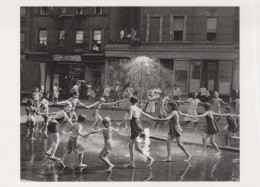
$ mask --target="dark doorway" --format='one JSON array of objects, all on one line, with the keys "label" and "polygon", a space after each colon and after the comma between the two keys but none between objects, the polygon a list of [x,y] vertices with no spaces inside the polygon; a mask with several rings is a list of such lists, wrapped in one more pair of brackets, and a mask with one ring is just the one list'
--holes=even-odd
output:
[{"label": "dark doorway", "polygon": [[218,74],[219,70],[218,63],[217,61],[205,60],[202,67],[202,76],[201,85],[202,87],[204,83],[204,87],[208,89],[210,92],[214,91],[218,91],[218,78],[219,80]]}]

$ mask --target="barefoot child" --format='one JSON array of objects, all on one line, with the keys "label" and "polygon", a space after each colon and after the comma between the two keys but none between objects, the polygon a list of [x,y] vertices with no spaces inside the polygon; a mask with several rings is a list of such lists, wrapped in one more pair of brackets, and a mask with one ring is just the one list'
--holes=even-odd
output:
[{"label": "barefoot child", "polygon": [[69,141],[68,141],[66,153],[63,155],[60,161],[60,163],[64,168],[65,166],[64,162],[68,154],[73,153],[79,156],[79,161],[78,166],[81,167],[87,167],[87,165],[82,163],[83,159],[84,148],[83,147],[80,142],[80,137],[84,137],[85,138],[86,136],[82,134],[83,125],[86,120],[86,116],[82,115],[79,115],[77,119],[79,119],[78,120],[74,125],[71,130],[72,132]]},{"label": "barefoot child", "polygon": [[[214,140],[216,134],[219,132],[217,127],[214,121],[214,116],[221,116],[221,114],[216,113],[210,110],[211,109],[211,105],[209,103],[205,103],[204,106],[204,108],[206,112],[204,114],[196,116],[194,117],[205,117],[207,122],[206,133],[205,131],[206,135],[202,138],[203,144],[203,152],[205,156],[206,154],[206,141],[210,136],[210,142],[217,151],[217,154],[216,152],[215,156],[219,156],[221,153],[217,145]],[[184,114],[180,112],[180,114],[188,117],[192,117],[192,116],[185,114]]]},{"label": "barefoot child", "polygon": [[[40,134],[44,134],[46,138],[48,137],[47,133],[48,119],[48,115],[50,115],[49,112],[49,103],[47,99],[47,94],[45,93],[43,93],[43,97],[40,103],[39,108],[42,107],[43,111],[43,115],[42,116],[44,120],[44,123],[43,121],[41,128],[40,126],[39,132]],[[44,132],[42,132],[43,130],[44,128]]]},{"label": "barefoot child", "polygon": [[99,158],[109,167],[108,170],[109,172],[114,166],[109,160],[107,156],[111,152],[112,148],[113,140],[112,141],[112,136],[113,132],[117,133],[119,131],[111,126],[112,125],[111,120],[109,117],[105,117],[102,121],[103,124],[105,128],[103,128],[100,130],[93,131],[87,134],[86,133],[86,137],[90,135],[91,134],[93,134],[101,132],[103,133],[104,141],[104,147],[101,152],[100,151]]},{"label": "barefoot child", "polygon": [[41,115],[42,115],[42,113],[38,113],[36,108],[33,106],[33,102],[30,100],[28,100],[27,103],[29,106],[25,108],[27,114],[26,125],[27,129],[27,133],[26,138],[29,138],[31,135],[31,140],[34,140],[34,129],[36,122],[34,115],[36,114]]},{"label": "barefoot child", "polygon": [[173,139],[175,138],[178,146],[179,146],[186,155],[187,158],[183,161],[188,161],[191,159],[191,155],[188,152],[184,145],[182,144],[181,139],[182,129],[179,123],[179,119],[178,108],[177,103],[173,102],[169,102],[168,104],[169,108],[168,107],[169,112],[171,112],[167,118],[159,119],[157,120],[160,121],[170,121],[169,126],[170,124],[170,127],[168,135],[167,146],[167,150],[168,156],[166,160],[163,161],[170,162],[172,161],[171,156],[171,144]]},{"label": "barefoot child", "polygon": [[147,134],[144,133],[144,129],[143,128],[140,124],[140,118],[141,114],[142,114],[151,119],[155,119],[153,120],[157,119],[153,117],[144,112],[138,107],[137,106],[138,99],[134,96],[130,98],[131,105],[129,108],[129,117],[120,123],[118,124],[120,125],[124,124],[126,122],[130,121],[131,133],[130,141],[129,146],[130,155],[131,163],[130,165],[127,165],[127,167],[133,168],[135,167],[134,158],[134,144],[135,146],[137,151],[143,155],[148,159],[148,166],[151,166],[154,160],[150,155],[148,151],[147,152],[147,147],[150,145],[146,143],[143,143],[147,146],[145,148],[144,146],[142,150],[140,146],[139,147],[140,143],[139,144],[138,139],[142,138],[143,139],[147,139]]},{"label": "barefoot child", "polygon": [[[208,103],[212,104],[212,108],[215,113],[219,113],[219,114],[223,113],[221,111],[221,104],[223,105],[227,105],[225,106],[229,105],[220,98],[219,97],[218,91],[217,93],[215,90],[214,94],[214,98]],[[215,122],[219,122],[217,121],[221,120],[221,117],[219,116],[215,116]]]},{"label": "barefoot child", "polygon": [[97,129],[99,129],[99,127],[102,122],[102,118],[100,114],[101,113],[99,113],[102,108],[103,105],[112,105],[117,104],[117,103],[122,101],[123,100],[119,101],[118,101],[110,103],[105,103],[104,104],[105,100],[102,96],[99,100],[100,101],[98,101],[93,104],[89,106],[86,106],[86,108],[92,108],[93,106],[94,110],[94,114],[93,112],[94,119],[94,123],[92,125],[90,129],[93,130],[94,126],[95,126],[97,125]]},{"label": "barefoot child", "polygon": [[230,107],[226,107],[226,114],[222,114],[222,116],[225,116],[228,124],[228,128],[227,128],[228,130],[226,134],[225,135],[226,144],[228,145],[228,138],[230,133],[233,133],[234,136],[236,136],[236,134],[238,131],[238,126],[236,122],[235,117],[239,117],[239,115],[237,115],[231,114],[231,109]]},{"label": "barefoot child", "polygon": [[[159,119],[163,118],[166,118],[168,115],[165,109],[165,106],[168,106],[166,105],[167,101],[169,101],[170,100],[168,96],[167,96],[163,93],[162,92],[159,98],[159,112],[158,117]],[[156,122],[155,129],[159,124],[163,125],[165,121],[160,121],[159,120]]]}]

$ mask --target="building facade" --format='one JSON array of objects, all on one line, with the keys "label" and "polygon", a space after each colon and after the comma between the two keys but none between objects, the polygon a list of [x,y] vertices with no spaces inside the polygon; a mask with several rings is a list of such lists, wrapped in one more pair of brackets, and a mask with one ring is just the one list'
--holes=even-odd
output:
[{"label": "building facade", "polygon": [[[171,72],[168,76],[169,84],[179,84],[183,93],[196,92],[202,85],[211,91],[216,90],[222,95],[229,95],[231,91],[239,82],[239,7],[233,7],[32,7],[21,7],[21,62],[33,63],[38,69],[40,77],[33,77],[38,80],[34,84],[44,83],[47,91],[52,90],[52,86],[57,83],[63,88],[64,94],[68,92],[75,80],[83,80],[90,81],[94,84],[103,85],[107,83],[113,87],[117,81],[135,82],[132,80],[125,80],[125,74],[122,70],[122,64],[134,57],[143,55],[157,60],[160,64]],[[27,74],[22,72],[22,79]],[[160,81],[153,83],[159,85]]]},{"label": "building facade", "polygon": [[[172,74],[169,78],[172,84],[178,84],[183,93],[197,92],[202,85],[210,91],[217,91],[222,95],[230,95],[231,89],[239,83],[239,8],[235,7],[141,7],[131,11],[131,16],[121,16],[121,22],[129,22],[128,30],[136,30],[135,34],[137,39],[131,41],[127,44],[121,41],[118,35],[113,38],[114,43],[105,46],[106,65],[111,69],[112,64],[121,63],[126,59],[144,55],[156,59],[162,64],[172,70]],[[109,78],[107,74],[107,79],[114,79],[114,77]]]}]

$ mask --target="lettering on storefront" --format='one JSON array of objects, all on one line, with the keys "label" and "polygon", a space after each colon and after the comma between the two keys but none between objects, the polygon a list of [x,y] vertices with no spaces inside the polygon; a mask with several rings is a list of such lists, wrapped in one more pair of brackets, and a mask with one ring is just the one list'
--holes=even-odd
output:
[{"label": "lettering on storefront", "polygon": [[63,62],[81,62],[82,60],[80,55],[59,55],[55,54],[54,56],[53,54],[53,59],[54,61]]}]

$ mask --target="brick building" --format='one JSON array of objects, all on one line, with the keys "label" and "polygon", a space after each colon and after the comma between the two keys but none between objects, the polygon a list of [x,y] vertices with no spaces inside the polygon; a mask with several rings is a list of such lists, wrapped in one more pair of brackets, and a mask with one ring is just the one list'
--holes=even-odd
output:
[{"label": "brick building", "polygon": [[21,63],[27,65],[21,66],[22,89],[29,88],[30,84],[25,82],[33,75],[25,71],[29,68],[30,72],[34,72],[34,85],[45,84],[47,90],[51,90],[54,83],[58,82],[66,94],[72,86],[74,80],[81,79],[103,85],[107,83],[113,87],[117,80],[124,77],[119,66],[133,57],[144,55],[156,59],[165,67],[169,69],[172,73],[168,78],[171,84],[177,83],[181,88],[183,93],[197,91],[203,84],[210,90],[217,90],[223,95],[229,95],[232,88],[239,83],[239,8],[235,7],[32,7],[21,7]]},{"label": "brick building", "polygon": [[[108,67],[113,66],[113,64],[122,63],[126,59],[142,55],[157,59],[162,64],[172,70],[172,74],[169,78],[172,84],[176,83],[180,86],[183,93],[187,93],[197,91],[203,85],[211,91],[216,90],[222,95],[229,95],[232,88],[239,83],[239,8],[233,7],[143,7],[141,8],[133,8],[130,15],[119,16],[121,20],[117,20],[117,22],[129,22],[128,30],[132,29],[137,30],[136,36],[138,39],[139,44],[131,42],[128,44],[120,42],[121,41],[106,45],[105,49],[106,63]],[[119,39],[119,35],[113,37],[114,42]],[[109,74],[107,74],[107,80],[109,81]]]}]

